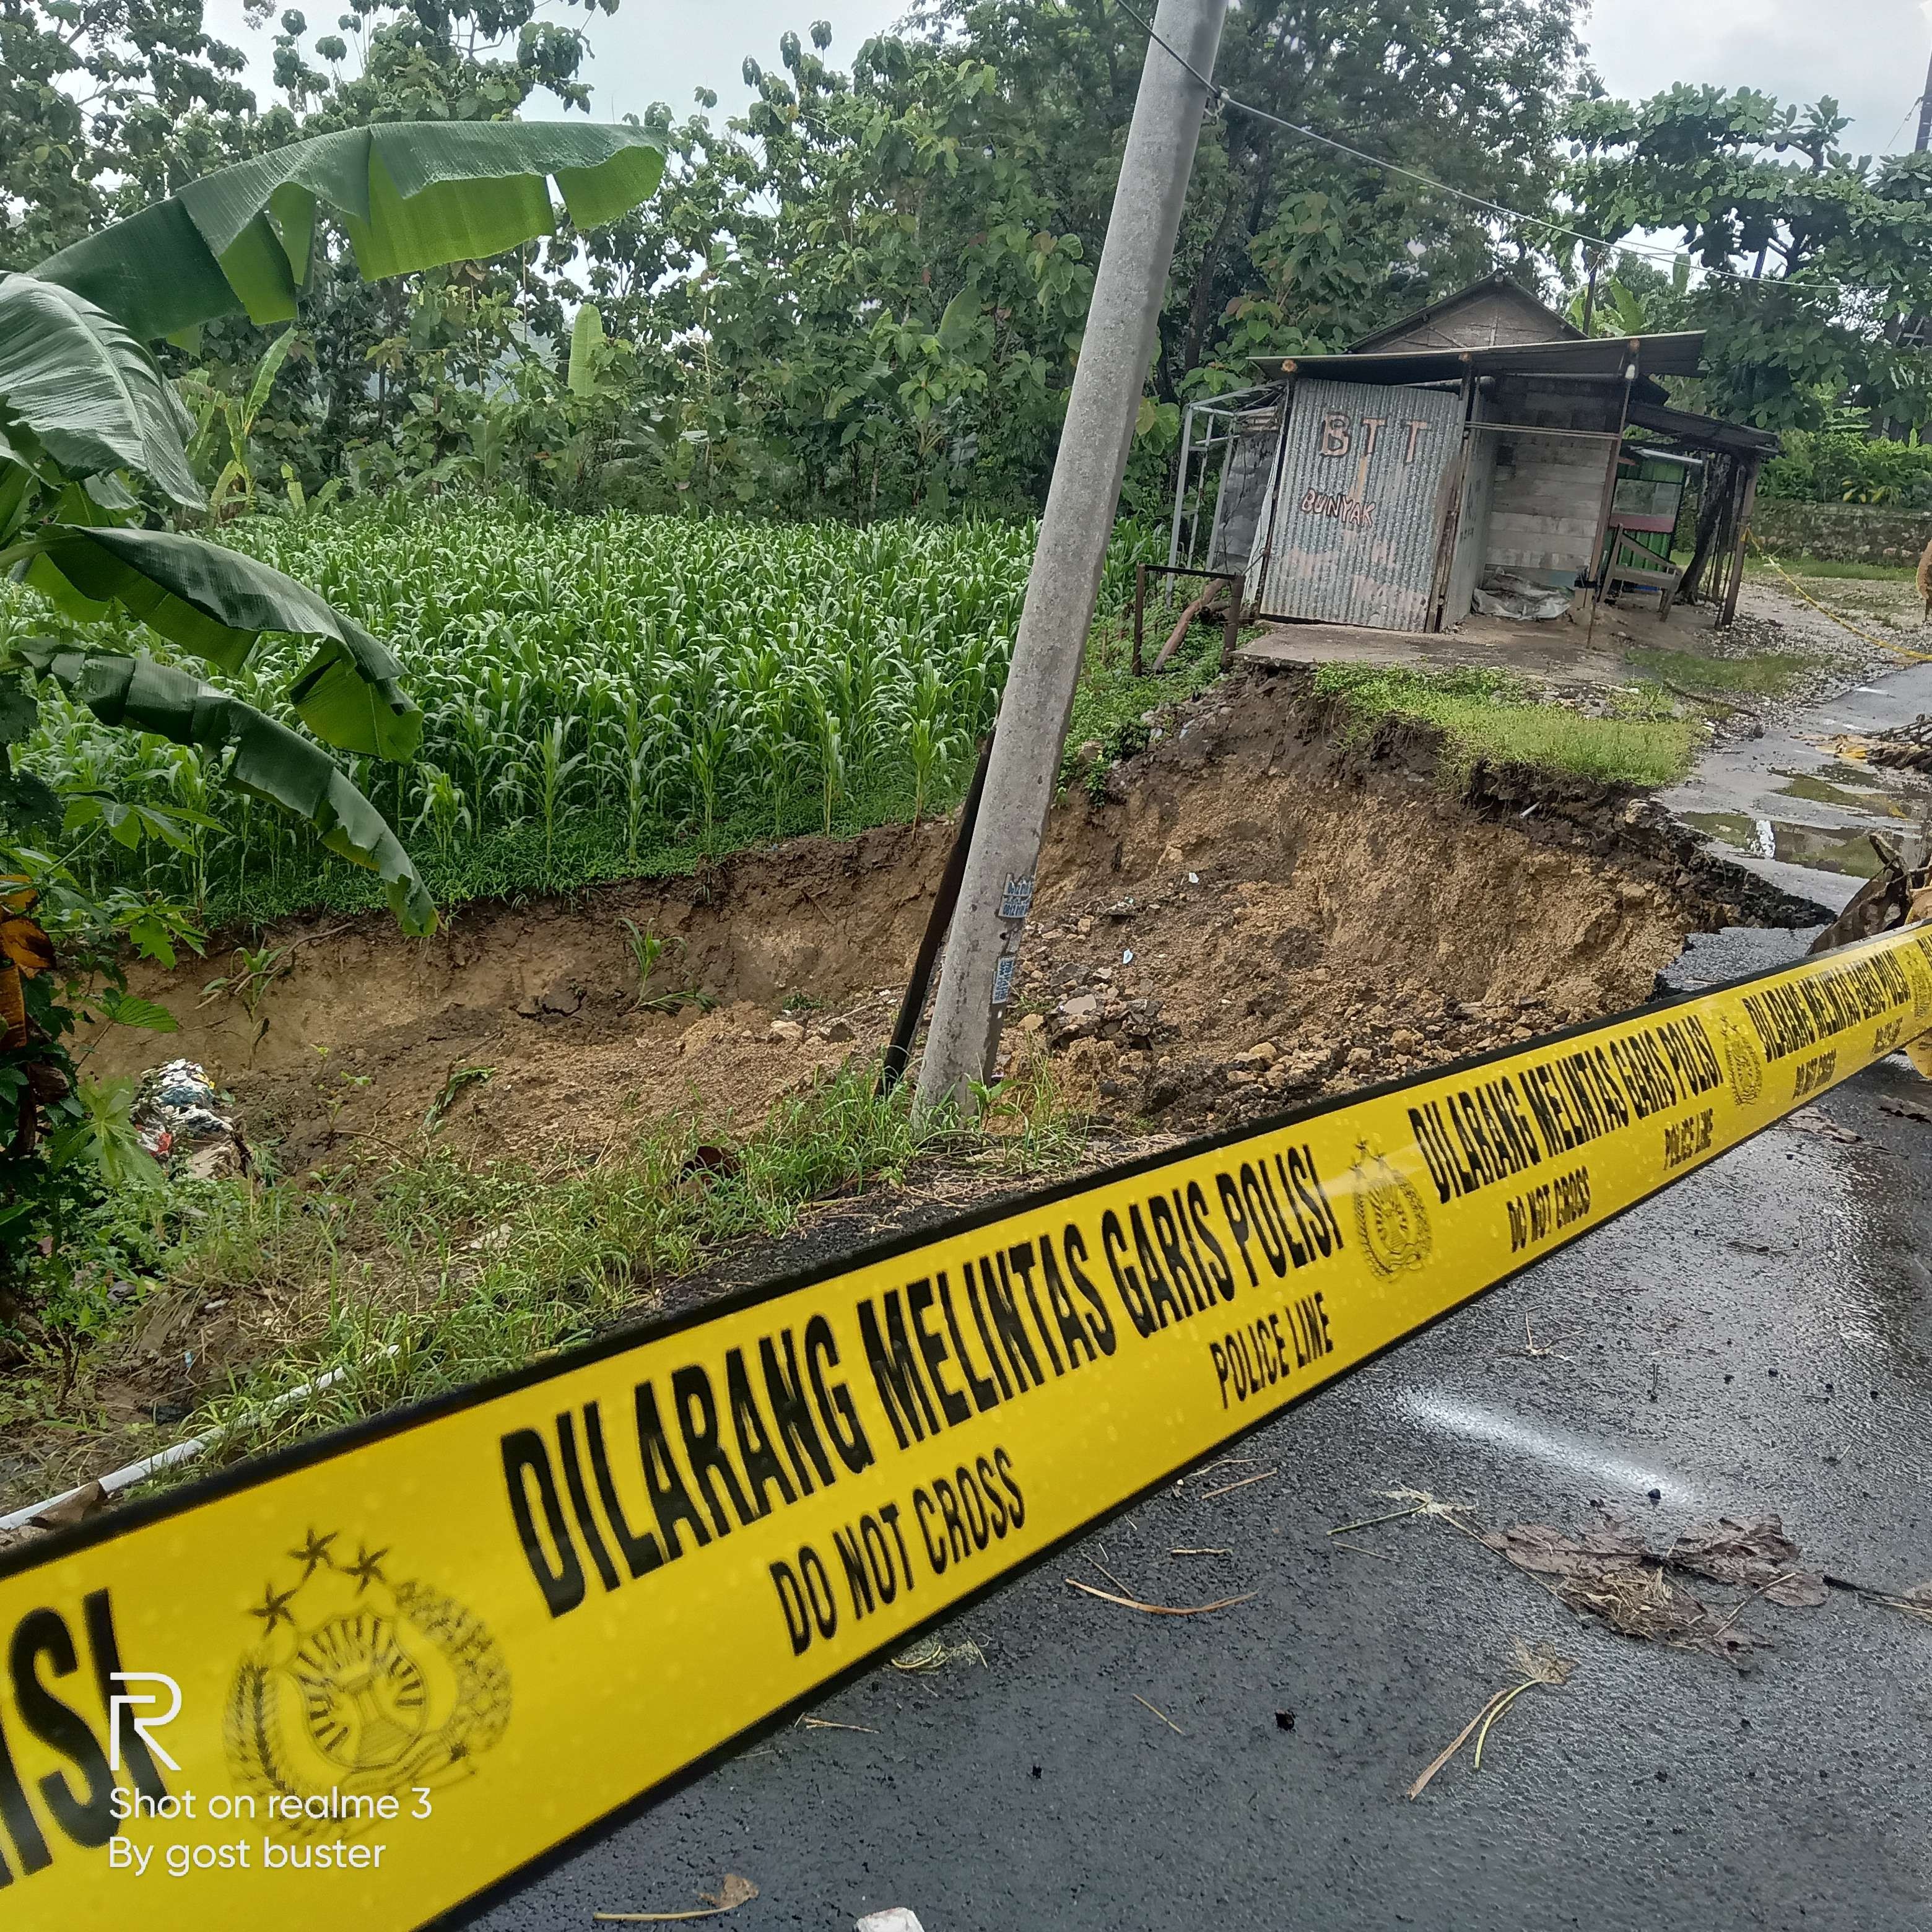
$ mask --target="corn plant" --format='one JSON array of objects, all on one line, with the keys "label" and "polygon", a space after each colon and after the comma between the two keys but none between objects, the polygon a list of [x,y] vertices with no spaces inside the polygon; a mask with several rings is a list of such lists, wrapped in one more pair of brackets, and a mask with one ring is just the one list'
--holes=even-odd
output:
[{"label": "corn plant", "polygon": [[922,665],[914,692],[906,732],[907,751],[914,776],[914,824],[917,825],[936,780],[941,779],[966,742],[964,734],[948,729],[947,694],[932,664]]},{"label": "corn plant", "polygon": [[843,736],[838,716],[824,692],[815,683],[808,686],[806,695],[806,709],[820,766],[824,812],[824,829],[827,836],[831,833],[835,807],[842,794],[846,770]]},{"label": "corn plant", "polygon": [[457,836],[473,834],[475,822],[470,804],[449,774],[433,764],[424,761],[415,772],[423,804],[410,824],[412,832],[430,828],[436,850],[446,857]]},{"label": "corn plant", "polygon": [[552,719],[539,736],[539,793],[547,861],[554,856],[555,828],[557,814],[568,782],[585,760],[584,753],[566,755],[570,720],[561,716]]},{"label": "corn plant", "polygon": [[635,922],[625,917],[618,922],[624,932],[637,978],[637,990],[633,1010],[664,1004],[668,998],[674,1004],[676,995],[649,997],[647,991],[650,979],[665,953],[674,948],[682,950],[682,940],[675,938],[668,939],[638,926]]},{"label": "corn plant", "polygon": [[[226,542],[317,588],[338,609],[405,646],[423,722],[422,762],[412,770],[357,766],[373,801],[428,840],[418,856],[434,876],[458,878],[479,850],[527,850],[548,878],[589,840],[602,838],[613,873],[683,840],[752,838],[831,828],[856,808],[924,816],[944,807],[996,711],[1025,589],[1034,531],[1020,524],[880,522],[867,529],[608,514],[583,518],[455,491],[434,500],[371,499],[306,514],[260,514],[226,526]],[[88,859],[104,882],[178,891],[218,913],[250,881],[272,896],[314,874],[296,830],[267,812],[244,812],[198,832],[191,854],[153,842],[138,855],[104,844]],[[188,803],[171,765],[56,696],[43,706],[40,741],[94,784],[163,807]],[[242,694],[268,706],[293,667],[295,646],[267,644],[242,676]],[[1125,598],[1138,537],[1110,553],[1102,598]]]}]

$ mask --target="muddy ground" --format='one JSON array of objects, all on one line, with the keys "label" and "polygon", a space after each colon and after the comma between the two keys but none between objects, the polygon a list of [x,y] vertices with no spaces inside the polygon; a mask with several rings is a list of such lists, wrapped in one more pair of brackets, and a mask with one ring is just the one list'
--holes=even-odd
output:
[{"label": "muddy ground", "polygon": [[[1352,746],[1301,674],[1256,672],[1165,718],[1147,752],[1106,775],[1102,796],[1072,789],[1052,814],[1011,1036],[1046,1037],[1068,1098],[1117,1131],[1215,1126],[1640,1003],[1688,931],[1753,920],[1789,923],[1804,911],[1734,868],[1705,859],[1654,807],[1613,790],[1482,770],[1461,800],[1444,788],[1431,736],[1400,724]],[[778,1096],[885,1042],[953,829],[934,823],[746,853],[694,877],[621,885],[560,899],[463,905],[428,941],[406,940],[380,917],[295,922],[260,937],[283,970],[256,986],[204,995],[205,982],[240,971],[232,950],[136,976],[134,988],[182,1018],[166,1053],[203,1061],[280,1172],[294,1174],[411,1142],[454,1074],[474,1069],[440,1131],[465,1156],[587,1159],[647,1119],[694,1114],[723,1134],[755,1124]],[[122,1031],[100,1052],[111,1071],[132,1072],[160,1057],[152,1038]],[[667,942],[641,1008],[628,923]]]},{"label": "muddy ground", "polygon": [[[1450,790],[1430,731],[1391,719],[1364,742],[1297,670],[1252,672],[1156,718],[1148,749],[1066,794],[1052,814],[1006,1047],[1050,1076],[1060,1111],[1081,1118],[1088,1164],[1124,1160],[1165,1137],[1228,1126],[1642,1003],[1690,932],[1750,922],[1806,925],[1824,916],[1716,856],[1648,800],[1582,782],[1480,767]],[[460,906],[430,940],[406,940],[382,918],[296,921],[254,939],[285,969],[237,991],[202,991],[245,970],[233,946],[134,982],[184,1022],[164,1042],[122,1030],[104,1040],[100,1058],[117,1073],[181,1055],[203,1063],[225,1090],[263,1171],[292,1177],[421,1161],[426,1118],[465,1078],[435,1129],[437,1143],[470,1163],[516,1159],[551,1178],[587,1167],[656,1119],[693,1120],[725,1144],[759,1125],[776,1099],[884,1048],[954,829],[932,823],[743,854],[696,877],[626,884],[561,899]],[[149,1448],[251,1364],[321,1324],[326,1279],[268,1282],[241,1257],[236,1269],[148,1299],[134,1334],[88,1367],[86,1404],[99,1426],[17,1431],[0,1464],[0,1494],[25,1502]],[[684,1281],[654,1280],[626,1314],[688,1304],[1025,1184],[999,1144],[922,1156],[903,1182],[813,1204],[790,1235],[716,1252]],[[666,942],[640,1007],[631,928]]]}]

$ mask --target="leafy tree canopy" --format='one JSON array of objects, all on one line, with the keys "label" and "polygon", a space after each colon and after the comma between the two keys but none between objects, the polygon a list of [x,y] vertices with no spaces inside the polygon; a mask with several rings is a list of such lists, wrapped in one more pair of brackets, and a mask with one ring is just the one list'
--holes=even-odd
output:
[{"label": "leafy tree canopy", "polygon": [[[256,397],[268,335],[238,316],[168,359],[199,419],[198,471],[228,508],[338,491],[515,479],[554,500],[873,513],[1035,507],[1042,498],[1147,43],[1138,23],[1105,0],[922,0],[897,30],[837,59],[822,20],[744,63],[737,112],[706,89],[688,116],[652,110],[670,156],[665,191],[627,219],[586,237],[573,224],[509,253],[368,288],[327,220],[299,328]],[[1236,102],[1204,127],[1128,486],[1130,506],[1158,499],[1187,399],[1245,386],[1253,357],[1331,348],[1498,267],[1540,293],[1571,288],[1592,327],[1706,328],[1713,374],[1682,400],[1768,426],[1826,425],[1853,400],[1904,425],[1932,416],[1917,318],[1932,310],[1932,160],[1850,155],[1834,103],[1792,107],[1748,89],[1678,86],[1636,104],[1603,98],[1580,61],[1580,0],[1258,1],[1228,12],[1216,76]],[[478,123],[588,105],[587,36],[618,0],[386,0],[322,20],[256,0],[248,18],[273,38],[275,96],[257,105],[240,86],[241,56],[207,35],[196,0],[0,0],[0,260],[25,266],[164,188],[310,136],[419,119]],[[1516,214],[1504,216],[1300,137],[1263,116],[1324,132]],[[1678,276],[1616,245],[1663,237],[1686,250]],[[569,347],[585,301],[599,312],[572,378]],[[1604,236],[1613,247],[1580,253],[1559,227]]]},{"label": "leafy tree canopy", "polygon": [[1570,105],[1562,128],[1574,144],[1564,186],[1576,212],[1572,226],[1616,242],[1642,230],[1678,238],[1700,273],[1660,308],[1673,325],[1709,330],[1703,400],[1718,412],[1769,427],[1818,427],[1848,388],[1868,405],[1916,420],[1926,412],[1923,358],[1904,324],[1932,303],[1932,154],[1853,157],[1840,146],[1847,122],[1830,98],[1795,107],[1752,90],[1678,86],[1640,104],[1582,98]]},{"label": "leafy tree canopy", "polygon": [[[1042,497],[1146,46],[1142,30],[1101,0],[1024,7],[940,0],[836,68],[826,24],[782,38],[776,65],[746,62],[746,110],[720,127],[710,112],[665,125],[673,154],[666,191],[635,217],[592,241],[586,280],[609,326],[635,342],[651,416],[638,460],[683,500],[826,506],[856,512],[965,501],[1020,508]],[[1366,328],[1509,261],[1534,282],[1533,232],[1505,232],[1464,203],[1230,112],[1203,130],[1129,494],[1156,493],[1186,398],[1245,386],[1250,356],[1345,344]],[[1282,117],[1333,128],[1490,200],[1547,208],[1561,106],[1578,58],[1570,0],[1502,8],[1481,0],[1452,0],[1430,8],[1265,5],[1230,13],[1216,75],[1237,94]]]},{"label": "leafy tree canopy", "polygon": [[180,123],[191,116],[233,116],[253,109],[253,97],[237,78],[245,66],[244,54],[206,32],[201,0],[0,0],[0,268],[24,268],[119,213],[167,193],[176,183]]}]

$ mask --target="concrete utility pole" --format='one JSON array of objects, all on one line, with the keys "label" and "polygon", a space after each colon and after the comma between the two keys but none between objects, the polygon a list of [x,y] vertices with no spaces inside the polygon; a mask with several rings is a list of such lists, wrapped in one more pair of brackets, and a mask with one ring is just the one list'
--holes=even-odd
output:
[{"label": "concrete utility pole", "polygon": [[1920,112],[1914,152],[1924,152],[1932,141],[1932,62],[1929,62],[1924,92],[1922,94],[1918,104]]},{"label": "concrete utility pole", "polygon": [[1154,29],[1182,58],[1150,40],[998,722],[988,781],[944,958],[942,978],[920,1074],[916,1105],[926,1109],[953,1098],[970,1107],[970,1082],[989,1076],[1034,889],[1036,864],[1146,376],[1156,348],[1158,320],[1208,92],[1182,63],[1211,78],[1226,0],[1160,0]]}]

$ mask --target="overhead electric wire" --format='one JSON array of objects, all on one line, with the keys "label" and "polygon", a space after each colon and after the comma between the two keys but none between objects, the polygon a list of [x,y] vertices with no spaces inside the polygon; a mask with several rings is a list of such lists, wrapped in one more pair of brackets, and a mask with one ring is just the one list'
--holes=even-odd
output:
[{"label": "overhead electric wire", "polygon": [[1895,152],[1895,145],[1905,126],[1924,98],[1922,92],[1920,96],[1916,97],[1908,106],[1887,143],[1885,152],[1888,154]]},{"label": "overhead electric wire", "polygon": [[[1690,250],[1628,241],[1612,242],[1567,227],[1549,218],[1530,214],[1471,194],[1414,169],[1323,134],[1239,99],[1204,75],[1155,30],[1127,0],[1115,0],[1120,10],[1207,91],[1212,108],[1240,112],[1362,163],[1420,184],[1490,214],[1536,227],[1610,254],[1628,254],[1654,260],[1697,263]],[[1742,285],[1766,287],[1835,288],[1871,296],[1883,293],[1870,284],[1822,277],[1794,283],[1783,277],[1767,280],[1703,264],[1706,274]]]}]

